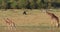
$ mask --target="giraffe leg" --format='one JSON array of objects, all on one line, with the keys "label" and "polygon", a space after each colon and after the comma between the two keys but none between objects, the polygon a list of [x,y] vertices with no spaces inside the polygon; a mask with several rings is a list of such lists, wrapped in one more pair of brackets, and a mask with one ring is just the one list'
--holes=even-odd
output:
[{"label": "giraffe leg", "polygon": [[57,27],[59,27],[59,23],[57,23]]},{"label": "giraffe leg", "polygon": [[16,30],[15,24],[13,23],[11,23],[11,28],[14,30]]}]

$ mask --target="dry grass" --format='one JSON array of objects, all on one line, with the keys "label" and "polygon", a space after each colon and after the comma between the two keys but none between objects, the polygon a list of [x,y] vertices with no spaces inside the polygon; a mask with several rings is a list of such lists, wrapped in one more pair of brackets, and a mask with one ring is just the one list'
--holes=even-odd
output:
[{"label": "dry grass", "polygon": [[[53,23],[55,24],[51,24],[51,22],[54,20],[51,20],[49,16],[45,13],[44,13],[39,10],[34,10],[30,11],[30,10],[27,11],[28,15],[24,15],[22,14],[24,10],[9,10],[5,11],[0,11],[0,31],[3,32],[9,32],[7,31],[11,32],[12,31],[8,30],[9,29],[5,26],[7,26],[4,20],[4,18],[10,18],[14,23],[15,21],[16,27],[17,30],[12,29],[14,30],[12,32],[59,32],[60,29],[56,28],[55,25],[56,22]],[[60,20],[60,12],[52,12],[55,14],[59,17]]]}]

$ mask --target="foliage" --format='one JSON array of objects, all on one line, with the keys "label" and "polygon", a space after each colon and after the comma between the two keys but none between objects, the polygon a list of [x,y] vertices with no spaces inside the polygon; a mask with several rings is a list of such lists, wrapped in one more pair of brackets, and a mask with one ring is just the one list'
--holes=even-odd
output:
[{"label": "foliage", "polygon": [[[11,8],[15,9],[18,8],[16,9],[20,8],[18,9],[23,8],[32,9],[30,8],[35,9],[42,8],[46,8],[50,7],[48,8],[54,7],[54,8],[58,6],[59,6],[60,8],[60,0],[51,0],[53,1],[47,0],[0,0],[0,10],[2,8],[3,9],[4,8],[5,10],[8,4],[6,3],[12,3],[8,5],[11,5]],[[53,3],[53,7],[52,5]],[[55,6],[56,4],[57,6]],[[57,5],[57,4],[58,4],[59,5]]]}]

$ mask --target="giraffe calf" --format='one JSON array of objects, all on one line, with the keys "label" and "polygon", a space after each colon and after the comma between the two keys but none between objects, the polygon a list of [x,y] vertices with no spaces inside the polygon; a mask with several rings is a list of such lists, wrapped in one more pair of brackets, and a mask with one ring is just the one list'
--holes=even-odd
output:
[{"label": "giraffe calf", "polygon": [[5,20],[5,21],[8,26],[8,28],[12,29],[15,28],[16,28],[15,23],[11,20],[8,18],[7,18],[3,20]]}]

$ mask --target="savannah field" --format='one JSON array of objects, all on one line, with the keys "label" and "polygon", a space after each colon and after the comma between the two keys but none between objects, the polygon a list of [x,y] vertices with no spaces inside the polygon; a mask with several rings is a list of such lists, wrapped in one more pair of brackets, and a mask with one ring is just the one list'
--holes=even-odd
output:
[{"label": "savannah field", "polygon": [[[23,11],[27,9],[22,10],[24,9],[18,9],[20,10],[15,9],[13,10],[9,10],[3,11],[5,10],[0,10],[0,32],[60,32],[60,28],[57,28],[55,24],[56,24],[55,20],[51,20],[50,16],[49,16],[45,13],[43,12],[39,9],[27,10],[27,15],[23,15]],[[7,24],[6,24],[4,19],[6,18],[9,18],[10,19],[15,23],[16,27],[17,28],[13,28],[12,30],[10,30],[7,28]],[[60,20],[60,9],[52,9],[54,10],[49,12],[51,12],[55,14],[55,15],[59,17]],[[52,25],[51,23],[52,21]],[[15,29],[16,29],[16,30],[15,31]]]}]

